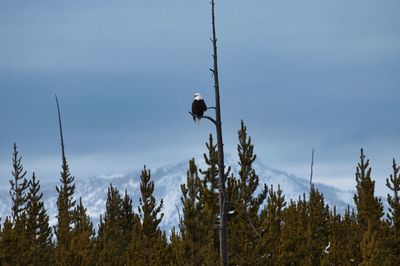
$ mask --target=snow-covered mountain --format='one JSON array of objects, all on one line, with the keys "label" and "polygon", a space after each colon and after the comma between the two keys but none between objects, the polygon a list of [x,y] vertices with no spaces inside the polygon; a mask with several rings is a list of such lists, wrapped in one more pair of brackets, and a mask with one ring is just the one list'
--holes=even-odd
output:
[{"label": "snow-covered mountain", "polygon": [[[94,223],[98,224],[100,215],[105,211],[105,206],[107,190],[110,183],[124,193],[125,189],[132,198],[134,206],[138,206],[139,200],[140,169],[127,175],[105,176],[95,177],[83,180],[78,178],[75,179],[76,187],[75,200],[82,196],[82,201]],[[180,185],[186,182],[186,174],[188,167],[188,162],[181,162],[174,165],[167,165],[151,170],[151,176],[155,183],[155,195],[159,203],[162,197],[164,201],[164,206],[162,211],[165,215],[162,223],[162,227],[168,230],[178,223],[178,215],[177,205],[180,210],[180,198],[181,196]],[[261,163],[256,161],[254,166],[260,178],[260,184],[274,185],[275,190],[279,183],[287,201],[291,199],[298,199],[303,193],[307,193],[309,189],[309,181],[305,179],[294,176],[283,171],[270,168],[265,166]],[[331,206],[336,205],[338,211],[343,212],[348,206],[353,207],[353,198],[354,192],[350,191],[343,191],[327,185],[317,183],[316,186],[324,195],[326,203]],[[41,187],[46,209],[50,216],[51,224],[55,225],[57,208],[56,204],[57,196],[55,186],[59,184],[42,184]],[[10,198],[8,190],[0,190],[0,217],[4,217],[10,215]],[[238,164],[229,156],[226,164],[232,166],[232,170],[234,174],[238,172]],[[199,168],[203,169],[207,168],[204,164],[198,163]]]}]

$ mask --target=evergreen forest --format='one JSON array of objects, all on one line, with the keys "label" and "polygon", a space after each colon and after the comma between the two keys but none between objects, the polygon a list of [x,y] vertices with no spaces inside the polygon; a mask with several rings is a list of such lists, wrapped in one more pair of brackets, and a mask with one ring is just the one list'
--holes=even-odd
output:
[{"label": "evergreen forest", "polygon": [[[210,135],[205,148],[204,159],[207,169],[199,169],[194,158],[188,162],[187,179],[176,192],[181,194],[181,207],[177,211],[180,215],[179,225],[165,231],[160,228],[163,217],[163,200],[154,197],[155,188],[150,169],[144,167],[140,176],[140,195],[130,195],[125,191],[120,191],[111,184],[108,189],[106,205],[98,226],[93,224],[81,199],[75,197],[75,179],[71,174],[62,142],[61,172],[56,190],[58,194],[56,224],[52,227],[43,202],[39,177],[34,174],[29,177],[23,166],[22,158],[15,143],[12,154],[12,174],[10,182],[10,195],[12,202],[9,217],[2,217],[0,235],[0,265],[202,265],[219,265],[219,234],[218,153],[214,137]],[[395,160],[387,166],[392,168],[392,174],[385,180],[389,193],[385,199],[375,196],[375,183],[369,161],[361,148],[359,161],[355,167],[356,192],[354,196],[355,210],[349,207],[345,213],[337,213],[335,206],[328,206],[324,201],[324,196],[311,182],[309,192],[300,196],[297,200],[285,198],[285,190],[261,183],[253,164],[256,159],[253,143],[242,120],[238,135],[237,149],[239,161],[239,173],[227,173],[228,233],[229,265],[400,265],[400,169]],[[383,206],[385,200],[389,208],[385,214]],[[135,203],[133,198],[141,198]]]}]

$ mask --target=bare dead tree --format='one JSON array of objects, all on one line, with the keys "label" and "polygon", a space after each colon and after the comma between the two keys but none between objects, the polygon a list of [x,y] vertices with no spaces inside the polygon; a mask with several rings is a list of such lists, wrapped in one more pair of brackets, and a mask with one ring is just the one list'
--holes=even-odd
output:
[{"label": "bare dead tree", "polygon": [[63,162],[65,159],[65,151],[63,135],[62,125],[60,109],[57,95],[55,95],[56,105],[57,105],[58,117],[59,127],[61,143],[62,158]]},{"label": "bare dead tree", "polygon": [[[217,44],[216,32],[215,15],[215,1],[211,0],[210,4],[211,4],[212,32],[211,40],[213,48],[213,68],[209,70],[213,73],[214,80],[215,100],[215,106],[207,109],[215,109],[216,115],[215,119],[208,116],[203,116],[200,118],[204,118],[212,122],[216,127],[217,138],[218,156],[219,185],[219,194],[220,216],[219,232],[220,244],[220,251],[221,265],[226,266],[228,265],[228,246],[227,209],[226,184],[226,179],[228,175],[225,171],[223,143],[222,131],[221,112],[220,102],[219,81],[218,63]],[[190,111],[189,113],[194,117],[194,116]]]},{"label": "bare dead tree", "polygon": [[219,195],[220,211],[220,247],[221,265],[228,266],[228,247],[227,242],[228,230],[227,226],[226,187],[226,180],[224,160],[223,142],[222,133],[221,111],[220,102],[218,66],[217,45],[216,31],[215,20],[215,1],[211,0],[210,4],[212,9],[211,13],[212,17],[212,33],[213,55],[213,59],[214,65],[213,70],[215,95],[216,119],[217,142],[218,148],[219,177],[220,191]]},{"label": "bare dead tree", "polygon": [[313,176],[313,172],[314,156],[314,147],[312,150],[311,166],[310,181],[310,189],[311,191],[313,187],[312,180]]}]

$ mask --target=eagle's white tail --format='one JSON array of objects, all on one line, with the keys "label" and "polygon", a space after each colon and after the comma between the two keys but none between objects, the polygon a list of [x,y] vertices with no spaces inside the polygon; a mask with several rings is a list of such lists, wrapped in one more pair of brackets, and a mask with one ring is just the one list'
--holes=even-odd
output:
[{"label": "eagle's white tail", "polygon": [[195,117],[195,122],[198,126],[199,124],[201,119],[199,118],[201,117]]}]

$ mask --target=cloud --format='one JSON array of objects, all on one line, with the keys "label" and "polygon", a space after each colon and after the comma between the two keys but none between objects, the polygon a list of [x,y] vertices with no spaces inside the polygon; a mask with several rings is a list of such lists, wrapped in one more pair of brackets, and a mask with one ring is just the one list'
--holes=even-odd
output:
[{"label": "cloud", "polygon": [[[148,1],[93,1],[25,3],[9,2],[0,3],[0,34],[3,40],[0,44],[0,175],[7,177],[10,171],[9,161],[12,142],[17,141],[28,170],[35,170],[48,181],[59,176],[59,145],[54,100],[54,92],[60,96],[66,138],[72,173],[78,177],[123,173],[137,166],[185,160],[202,153],[209,132],[215,131],[211,125],[204,123],[195,128],[187,113],[194,91],[200,91],[213,106],[213,79],[209,69],[212,64],[210,41],[210,13],[208,1]],[[283,2],[253,1],[249,3],[235,0],[217,2],[217,21],[222,108],[226,150],[235,153],[236,135],[241,117],[247,123],[258,153],[265,164],[307,177],[310,148],[316,147],[322,179],[341,185],[347,175],[352,176],[360,147],[366,147],[378,167],[374,168],[379,177],[387,176],[386,162],[397,155],[399,123],[392,123],[399,117],[398,100],[400,42],[398,2],[392,1],[384,4],[361,1],[310,2],[306,5],[295,1]]]}]

